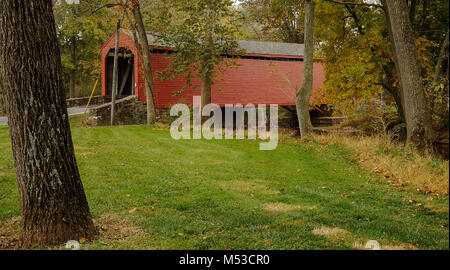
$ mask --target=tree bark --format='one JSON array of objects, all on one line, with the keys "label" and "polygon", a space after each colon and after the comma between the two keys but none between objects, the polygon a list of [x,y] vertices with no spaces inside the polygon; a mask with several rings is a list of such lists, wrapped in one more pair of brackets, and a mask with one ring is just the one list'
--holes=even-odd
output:
[{"label": "tree bark", "polygon": [[[393,41],[394,39],[391,26],[390,27],[391,22],[388,18],[388,11],[386,7],[386,0],[382,0],[383,5],[385,8],[387,28],[390,42],[391,51],[394,61],[394,66],[393,70],[390,65],[383,66],[386,74],[385,83],[391,88],[393,84],[393,77],[388,75],[393,73],[387,71],[394,70],[395,68],[395,73],[399,82],[401,81],[401,75],[398,68],[397,61],[398,63],[398,58],[395,45]],[[402,120],[406,124],[406,120],[404,98],[403,87],[400,82],[397,87],[397,91],[392,93],[396,103],[397,109]]]},{"label": "tree bark", "polygon": [[141,49],[141,52],[143,60],[145,79],[146,98],[147,114],[147,124],[149,125],[156,121],[156,112],[154,99],[153,80],[152,69],[151,64],[150,49],[142,18],[139,2],[136,0],[131,1],[131,8],[133,16],[135,30],[137,33]]},{"label": "tree bark", "polygon": [[312,90],[313,82],[313,67],[314,45],[313,41],[314,25],[314,20],[315,4],[313,0],[306,0],[305,13],[305,38],[304,36],[305,52],[303,66],[303,78],[301,88],[297,94],[296,105],[297,110],[297,114],[299,125],[300,134],[302,138],[306,136],[313,131],[309,111],[309,102]]},{"label": "tree bark", "polygon": [[113,66],[113,78],[111,92],[111,108],[110,113],[111,111],[110,122],[111,126],[115,124],[115,105],[118,86],[118,59],[120,36],[120,19],[117,23],[115,39],[114,63]]},{"label": "tree bark", "polygon": [[420,65],[414,40],[413,31],[410,22],[408,8],[405,0],[390,0],[385,2],[386,8],[386,12],[395,62],[397,72],[403,95],[403,107],[406,120],[407,132],[407,142],[415,144],[420,149],[424,149],[430,146],[432,136],[431,119],[431,115],[426,100],[421,76]]},{"label": "tree bark", "polygon": [[96,230],[92,220],[76,162],[67,112],[61,62],[51,1],[45,0],[17,0],[15,1],[0,1],[0,65],[2,69],[2,78],[5,97],[9,102],[5,104],[9,119],[9,126],[22,212],[21,228],[22,226],[21,242],[23,247],[59,245],[69,240],[78,240],[82,237],[90,239],[96,235]]}]

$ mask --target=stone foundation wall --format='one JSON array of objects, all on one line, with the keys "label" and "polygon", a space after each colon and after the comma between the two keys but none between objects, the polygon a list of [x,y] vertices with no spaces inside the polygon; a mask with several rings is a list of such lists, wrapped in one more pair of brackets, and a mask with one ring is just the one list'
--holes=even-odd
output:
[{"label": "stone foundation wall", "polygon": [[[144,104],[138,101],[137,96],[130,96],[116,101],[115,125],[122,125],[145,124],[146,122],[146,108]],[[110,125],[111,103],[107,103],[88,110],[88,117],[86,121],[86,125],[97,126],[103,126]]]},{"label": "stone foundation wall", "polygon": [[[79,98],[74,98],[66,99],[67,108],[68,107],[75,107],[86,106],[89,100],[89,97],[81,97]],[[90,105],[92,105],[103,104],[105,101],[103,96],[99,95],[100,96],[93,96],[91,100]]]}]

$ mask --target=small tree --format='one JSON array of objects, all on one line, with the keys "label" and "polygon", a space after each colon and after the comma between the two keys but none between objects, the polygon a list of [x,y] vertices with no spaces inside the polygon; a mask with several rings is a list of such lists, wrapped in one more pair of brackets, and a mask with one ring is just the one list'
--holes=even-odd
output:
[{"label": "small tree", "polygon": [[147,123],[148,125],[156,121],[156,112],[154,99],[153,86],[153,77],[151,64],[150,49],[149,44],[142,17],[139,1],[137,0],[130,0],[130,6],[132,17],[128,16],[135,38],[135,44],[138,49],[140,56],[143,60],[144,72],[145,78],[145,82],[147,114]]},{"label": "small tree", "polygon": [[[237,66],[236,62],[231,58],[226,58],[227,55],[238,55],[242,53],[235,38],[238,31],[237,27],[234,23],[231,9],[232,1],[228,0],[205,0],[179,1],[171,0],[170,9],[166,9],[164,13],[175,13],[177,18],[176,23],[170,24],[160,33],[155,33],[159,40],[168,45],[174,48],[174,54],[171,54],[172,61],[168,68],[161,73],[163,79],[168,79],[183,75],[186,77],[186,86],[192,86],[191,79],[198,74],[201,80],[202,107],[211,103],[211,87],[215,82],[217,74],[223,71],[228,67]],[[161,22],[156,20],[154,23],[160,24]],[[178,92],[183,92],[184,88]]]}]

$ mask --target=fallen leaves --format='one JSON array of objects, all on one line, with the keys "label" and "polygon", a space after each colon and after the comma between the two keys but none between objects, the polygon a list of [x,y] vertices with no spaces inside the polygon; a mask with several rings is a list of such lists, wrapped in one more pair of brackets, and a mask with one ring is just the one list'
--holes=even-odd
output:
[{"label": "fallen leaves", "polygon": [[144,237],[147,235],[142,229],[136,226],[124,216],[112,213],[104,214],[95,220],[96,225],[100,232],[100,236],[101,244],[110,248],[119,242],[130,241],[137,238]]},{"label": "fallen leaves", "polygon": [[128,211],[130,213],[134,213],[137,209],[138,208],[134,208]]}]

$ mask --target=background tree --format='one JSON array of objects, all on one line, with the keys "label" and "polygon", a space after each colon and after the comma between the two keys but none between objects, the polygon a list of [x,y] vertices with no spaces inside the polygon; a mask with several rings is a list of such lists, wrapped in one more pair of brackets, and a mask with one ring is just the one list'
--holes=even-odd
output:
[{"label": "background tree", "polygon": [[315,2],[312,0],[305,0],[305,31],[304,41],[305,49],[303,65],[303,78],[301,87],[297,94],[296,107],[299,126],[301,137],[305,137],[312,132],[312,126],[309,112],[310,108],[310,104],[309,103],[311,95],[313,83],[313,68],[314,46],[314,22]]},{"label": "background tree", "polygon": [[54,11],[58,40],[60,45],[64,79],[66,89],[69,89],[69,97],[84,96],[89,95],[92,85],[100,75],[100,51],[99,49],[115,30],[115,20],[119,15],[116,10],[107,8],[99,8],[109,3],[109,0],[81,0],[79,4],[69,4],[65,1],[57,1],[54,6]]},{"label": "background tree", "polygon": [[383,11],[377,8],[366,6],[341,5],[325,1],[320,1],[317,10],[317,37],[320,41],[320,47],[326,74],[324,89],[330,102],[345,114],[350,115],[363,104],[370,104],[384,92],[390,93],[396,102],[400,118],[403,114],[400,97],[398,90],[392,57],[390,50],[389,43],[385,42],[387,38],[385,17]]},{"label": "background tree", "polygon": [[391,1],[384,1],[386,9],[386,14],[394,57],[397,72],[402,90],[407,130],[407,141],[412,143],[423,149],[430,146],[432,138],[431,116],[425,96],[421,74],[420,65],[414,38],[414,34],[412,29],[408,12],[408,8],[405,0],[393,0]]},{"label": "background tree", "polygon": [[131,0],[129,4],[131,11],[131,17],[129,17],[132,30],[135,36],[135,44],[138,49],[140,56],[143,60],[145,80],[147,115],[147,124],[150,124],[156,121],[156,113],[153,90],[153,77],[151,64],[150,49],[146,31],[144,25],[142,17],[140,5],[138,0]]},{"label": "background tree", "polygon": [[249,33],[243,38],[248,38],[260,40],[281,41],[291,43],[303,43],[304,35],[304,0],[246,0],[241,2],[240,9],[241,17],[243,21],[243,27],[249,29],[244,29],[244,33]]},{"label": "background tree", "polygon": [[9,125],[22,213],[22,246],[27,247],[34,245],[57,245],[72,239],[91,238],[97,233],[91,218],[76,162],[65,100],[64,86],[61,61],[51,0],[19,0],[17,1],[0,1],[0,62],[4,92],[7,99],[6,109],[9,119]]},{"label": "background tree", "polygon": [[[161,73],[161,79],[168,79],[180,76],[184,76],[186,80],[186,86],[194,86],[190,81],[197,76],[201,79],[202,97],[202,106],[211,103],[211,88],[220,73],[227,67],[236,66],[235,61],[231,58],[226,58],[225,54],[232,55],[241,53],[236,39],[238,30],[232,15],[232,0],[209,0],[179,1],[171,0],[161,4],[159,10],[160,14],[154,16],[147,22],[154,36],[161,42],[175,49],[170,56],[172,60],[168,68]],[[184,89],[177,89],[179,94]]]},{"label": "background tree", "polygon": [[[390,101],[385,97],[391,97],[395,104],[401,121],[405,122],[401,89],[395,68],[394,58],[390,45],[387,25],[385,12],[379,3],[374,6],[365,5],[362,1],[340,1],[328,1],[319,1],[316,16],[318,21],[316,34],[319,40],[326,73],[325,90],[331,103],[348,115],[352,115],[361,104],[369,104],[383,97],[384,101]],[[448,1],[431,1],[429,5],[422,1],[409,1],[411,5],[409,9],[409,16],[415,18],[414,37],[420,64],[423,83],[428,86],[433,74],[433,69],[439,53],[439,45],[444,41],[448,23]],[[442,84],[443,88],[426,87],[427,100],[432,104],[432,114],[435,121],[435,126],[440,126],[444,123],[448,123],[448,95],[443,89],[448,84]],[[426,18],[425,23],[429,22],[428,31],[419,31],[424,20],[420,18]],[[415,8],[411,3],[415,2]],[[416,10],[411,13],[412,8]],[[424,16],[424,12],[429,15]]]}]

